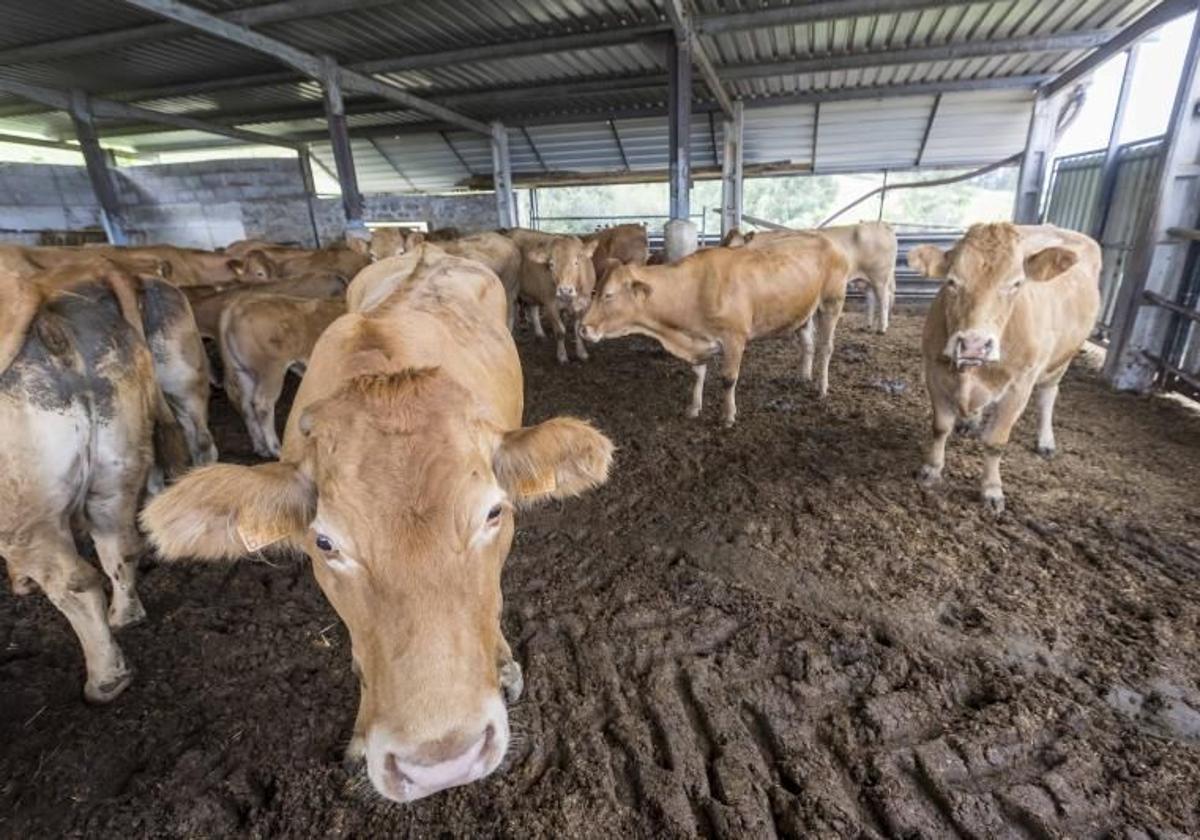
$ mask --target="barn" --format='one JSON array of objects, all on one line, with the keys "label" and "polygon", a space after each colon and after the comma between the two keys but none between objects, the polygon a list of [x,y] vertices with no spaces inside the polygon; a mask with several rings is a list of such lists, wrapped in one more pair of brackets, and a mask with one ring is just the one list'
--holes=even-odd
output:
[{"label": "barn", "polygon": [[[52,0],[8,5],[0,38],[0,549],[11,586],[0,588],[0,819],[3,836],[1004,837],[1180,838],[1200,835],[1200,22],[1189,25],[1163,133],[1127,142],[1136,69],[1162,28],[1198,11],[1195,0],[198,0]],[[1011,215],[936,227],[888,217],[888,197],[998,173],[1011,185]],[[867,172],[879,186],[837,202],[809,235],[746,209],[751,185],[785,177],[796,189]],[[1104,146],[1065,154],[1059,142],[1094,92],[1097,70],[1126,55]],[[653,213],[588,210],[599,187],[664,185]],[[632,257],[595,229],[632,220]],[[580,189],[575,217],[546,210],[564,188]]]}]

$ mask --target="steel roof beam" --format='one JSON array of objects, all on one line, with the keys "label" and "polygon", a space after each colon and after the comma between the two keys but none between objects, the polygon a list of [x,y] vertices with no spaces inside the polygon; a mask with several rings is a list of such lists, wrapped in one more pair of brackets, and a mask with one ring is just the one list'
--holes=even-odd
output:
[{"label": "steel roof beam", "polygon": [[696,33],[690,7],[685,0],[666,0],[666,8],[677,42],[689,44],[691,58],[709,90],[725,114],[731,118],[734,110],[732,101],[722,83],[717,70],[704,44]]},{"label": "steel roof beam", "polygon": [[[176,23],[164,22],[16,47],[0,51],[0,65],[52,61],[79,55],[98,53],[135,45],[191,35],[190,27]],[[221,14],[220,19],[235,24],[253,26],[369,8],[396,2],[396,0],[281,0],[277,2]]]},{"label": "steel roof beam", "polygon": [[780,26],[797,25],[844,18],[882,15],[966,5],[973,0],[826,0],[826,1],[765,8],[756,8],[750,11],[697,15],[696,27],[699,34],[707,35],[725,32]]},{"label": "steel roof beam", "polygon": [[1141,40],[1158,28],[1196,9],[1198,4],[1193,0],[1166,0],[1127,26],[1097,50],[1070,67],[1046,86],[1044,94],[1051,97],[1079,79],[1087,75],[1114,56]]},{"label": "steel roof beam", "polygon": [[[279,137],[217,124],[177,114],[169,114],[133,105],[92,98],[90,102],[94,116],[101,119],[129,120],[164,125],[181,130],[192,130],[225,136],[248,143],[280,146],[297,150],[302,149],[302,144],[289,137]],[[4,79],[0,79],[0,91],[43,104],[56,110],[71,111],[71,96],[66,92],[41,86]]]},{"label": "steel roof beam", "polygon": [[[123,0],[128,4],[163,16],[196,29],[268,55],[315,79],[323,79],[327,71],[326,60],[275,39],[174,0]],[[367,75],[335,65],[333,70],[343,89],[367,93],[394,102],[402,106],[483,134],[491,136],[491,128],[486,124],[450,109],[427,101],[411,94],[394,85],[386,83]]]}]

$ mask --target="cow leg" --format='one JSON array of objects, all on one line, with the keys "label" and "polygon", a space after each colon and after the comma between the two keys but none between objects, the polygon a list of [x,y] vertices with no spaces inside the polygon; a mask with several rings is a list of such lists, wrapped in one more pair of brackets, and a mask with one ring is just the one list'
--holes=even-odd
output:
[{"label": "cow leg", "polygon": [[940,482],[944,465],[946,444],[955,426],[955,412],[951,406],[940,402],[934,397],[933,404],[932,439],[926,452],[925,461],[918,475],[920,483],[929,486]]},{"label": "cow leg", "polygon": [[890,318],[890,311],[893,304],[892,292],[890,286],[889,278],[885,276],[881,278],[870,278],[870,292],[878,301],[878,315],[870,321],[872,327],[880,334],[884,334],[888,330]]},{"label": "cow leg", "polygon": [[546,336],[542,323],[541,316],[541,307],[537,305],[532,305],[526,308],[526,314],[532,324],[535,336],[540,339],[544,339]]},{"label": "cow leg", "polygon": [[573,329],[576,354],[577,358],[581,361],[587,361],[589,356],[586,350],[582,336],[580,332],[583,318],[577,313],[574,318]]},{"label": "cow leg", "polygon": [[108,611],[108,621],[111,628],[120,629],[140,622],[145,619],[146,613],[135,588],[136,581],[137,559],[141,550],[141,541],[135,530],[114,534],[92,534],[100,562],[111,583],[112,599]]},{"label": "cow leg", "polygon": [[685,413],[687,418],[694,419],[700,416],[702,407],[704,386],[706,378],[707,368],[707,364],[697,364],[692,366],[695,377],[692,390],[691,404]]},{"label": "cow leg", "polygon": [[99,703],[111,701],[127,687],[132,678],[132,672],[114,638],[106,617],[105,598],[101,574],[77,555],[71,535],[54,526],[44,526],[29,544],[18,551],[2,550],[4,555],[15,569],[15,574],[33,581],[67,619],[79,640],[85,659],[87,678],[84,689],[86,699]]},{"label": "cow leg", "polygon": [[1007,444],[1013,427],[1025,409],[1032,392],[1032,385],[1028,383],[1014,383],[1003,397],[995,406],[993,416],[980,436],[985,447],[984,469],[980,492],[985,505],[996,513],[1003,513],[1005,506],[1000,470],[1000,463],[1003,449]]},{"label": "cow leg", "polygon": [[276,428],[275,415],[275,407],[282,393],[286,372],[286,366],[276,365],[259,377],[251,402],[251,407],[262,446],[261,450],[256,447],[256,452],[265,457],[278,457],[281,450],[281,445]]},{"label": "cow leg", "polygon": [[569,360],[567,355],[566,346],[566,328],[563,322],[561,313],[556,305],[551,305],[547,310],[555,337],[556,343],[556,355],[557,359],[560,364],[567,364]]},{"label": "cow leg", "polygon": [[207,385],[190,390],[184,395],[168,395],[168,401],[182,429],[187,442],[193,465],[202,465],[215,462],[219,455],[207,424],[208,402],[208,390]]},{"label": "cow leg", "polygon": [[721,363],[722,383],[724,390],[724,398],[723,425],[728,428],[734,425],[737,413],[736,404],[736,387],[745,346],[745,339],[739,336],[727,340],[722,343],[723,350]]},{"label": "cow leg", "polygon": [[1055,453],[1056,445],[1053,427],[1053,413],[1059,390],[1059,381],[1057,380],[1039,387],[1037,391],[1037,405],[1039,414],[1038,435],[1036,453],[1045,458],[1051,458]]},{"label": "cow leg", "polygon": [[866,303],[866,314],[868,326],[871,330],[876,327],[878,306],[878,296],[873,286],[868,284],[865,291]]},{"label": "cow leg", "polygon": [[811,316],[800,329],[800,345],[801,349],[800,360],[800,374],[802,381],[811,382],[813,375],[815,320]]},{"label": "cow leg", "polygon": [[828,393],[829,365],[833,350],[836,328],[841,315],[844,302],[843,297],[823,301],[815,314],[816,326],[816,357],[818,380],[818,395],[823,398]]}]

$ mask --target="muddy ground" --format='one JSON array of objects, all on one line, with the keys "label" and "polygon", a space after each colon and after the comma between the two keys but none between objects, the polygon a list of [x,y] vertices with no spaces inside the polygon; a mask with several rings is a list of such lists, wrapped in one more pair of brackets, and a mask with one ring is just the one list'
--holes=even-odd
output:
[{"label": "muddy ground", "polygon": [[[518,738],[503,773],[407,807],[379,800],[338,762],[356,707],[347,638],[301,559],[168,566],[146,559],[141,588],[151,619],[121,635],[138,680],[113,706],[89,709],[80,699],[82,657],[68,626],[43,597],[0,596],[0,834],[12,837],[218,836],[724,837],[1189,837],[1200,831],[1200,415],[1169,399],[1113,395],[1085,364],[1076,363],[1061,392],[1057,458],[1046,464],[1033,453],[1034,418],[1025,417],[1004,462],[1009,511],[996,519],[977,504],[978,443],[952,440],[944,486],[922,491],[912,480],[928,420],[917,355],[920,318],[902,314],[887,338],[869,335],[851,312],[839,335],[829,399],[818,403],[797,379],[795,337],[752,344],[743,370],[739,423],[732,432],[718,428],[719,389],[713,381],[701,421],[683,419],[691,374],[645,340],[605,343],[586,366],[557,367],[551,347],[521,335],[530,421],[569,411],[595,420],[620,446],[611,483],[590,496],[523,515],[504,581],[506,633],[525,668],[526,696],[512,711]],[[219,399],[214,424],[226,459],[250,459],[247,437]]]}]

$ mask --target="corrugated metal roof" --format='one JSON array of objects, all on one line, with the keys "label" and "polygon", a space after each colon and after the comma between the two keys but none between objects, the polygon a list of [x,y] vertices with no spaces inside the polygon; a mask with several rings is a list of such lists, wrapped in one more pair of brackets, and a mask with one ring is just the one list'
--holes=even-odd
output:
[{"label": "corrugated metal roof", "polygon": [[[778,97],[843,96],[861,88],[895,87],[895,95],[882,100],[787,104],[747,109],[746,162],[790,162],[824,171],[914,165],[928,128],[922,165],[982,163],[1020,148],[1028,117],[1029,91],[945,93],[932,123],[934,94],[906,95],[905,86],[1057,74],[1087,53],[1077,49],[904,62],[893,52],[1028,36],[1050,36],[1125,26],[1155,4],[1155,0],[963,0],[900,13],[840,16],[794,25],[772,25],[702,34],[701,40],[719,67],[759,68],[726,84],[728,92],[756,107]],[[318,15],[320,0],[294,5],[288,18],[288,2],[257,0],[188,0],[194,6],[215,13],[267,9],[272,19],[253,28],[313,54],[328,54],[345,64],[386,61],[550,37],[642,27],[628,42],[502,58],[484,57],[384,73],[381,78],[481,120],[501,119],[524,128],[509,133],[516,173],[645,171],[666,168],[666,88],[662,41],[643,36],[668,26],[663,0],[418,0],[366,2],[354,10]],[[143,107],[317,141],[319,157],[324,126],[320,88],[267,55],[178,26],[151,40],[133,38],[113,47],[48,58],[26,48],[62,40],[157,25],[160,31],[164,20],[115,0],[56,0],[52,3],[12,3],[0,34],[0,77],[138,102]],[[364,188],[443,189],[490,170],[490,152],[484,139],[460,132],[426,134],[407,134],[427,116],[347,92],[347,105]],[[70,139],[72,128],[65,116],[0,95],[0,131]],[[109,126],[115,144],[149,152],[201,141],[206,136],[145,126]],[[702,108],[694,116],[691,142],[694,166],[716,166],[721,126]],[[699,17],[805,4],[797,0],[692,0]],[[849,56],[861,67],[805,72],[762,66]],[[710,100],[710,93],[697,81],[696,99]],[[871,65],[870,54],[886,51],[894,54]]]}]

